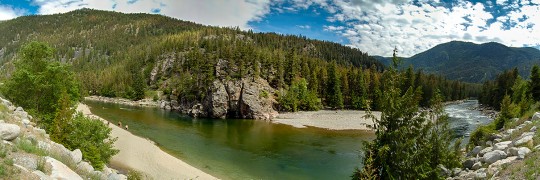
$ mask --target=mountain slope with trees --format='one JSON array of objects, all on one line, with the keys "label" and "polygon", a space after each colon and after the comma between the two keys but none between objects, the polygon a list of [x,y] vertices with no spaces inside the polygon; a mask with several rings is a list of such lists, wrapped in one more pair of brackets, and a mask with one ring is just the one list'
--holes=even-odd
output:
[{"label": "mountain slope with trees", "polygon": [[[52,53],[53,59],[69,64],[75,72],[77,78],[81,83],[81,95],[97,95],[111,97],[123,97],[135,100],[155,95],[157,90],[163,94],[155,97],[170,103],[163,106],[197,116],[220,118],[234,117],[239,118],[269,118],[273,109],[283,111],[316,110],[324,107],[338,109],[343,108],[364,109],[369,101],[374,109],[378,109],[379,100],[382,96],[383,78],[381,73],[384,67],[380,62],[360,50],[335,43],[309,39],[302,36],[283,35],[272,33],[256,33],[235,28],[225,28],[206,26],[158,15],[142,14],[127,14],[87,9],[82,9],[62,14],[21,17],[0,23],[0,50],[1,74],[7,78],[12,76],[20,47],[33,41],[45,42],[56,50]],[[478,94],[476,86],[456,81],[450,81],[438,76],[427,74],[421,71],[415,71],[411,68],[404,73],[407,84],[401,88],[422,87],[422,105],[428,105],[436,89],[440,89],[445,100],[461,99]]]},{"label": "mountain slope with trees", "polygon": [[[422,69],[426,72],[439,74],[449,79],[467,82],[479,83],[488,80],[495,79],[497,75],[507,70],[517,67],[522,77],[529,77],[529,68],[536,64],[540,64],[540,50],[529,47],[518,48],[512,47],[508,47],[500,43],[492,42],[481,44],[475,44],[470,42],[452,41],[451,42],[440,44],[428,50],[405,59],[403,65],[405,68],[411,65],[418,69]],[[390,62],[387,58],[376,56],[375,58],[386,64]]]}]

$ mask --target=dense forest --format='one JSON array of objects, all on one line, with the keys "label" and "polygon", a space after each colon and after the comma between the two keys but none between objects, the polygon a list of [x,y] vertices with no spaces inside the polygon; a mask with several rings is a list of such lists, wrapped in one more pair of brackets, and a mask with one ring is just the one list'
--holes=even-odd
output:
[{"label": "dense forest", "polygon": [[[194,102],[203,101],[212,90],[211,82],[251,78],[263,78],[277,91],[272,95],[262,91],[260,96],[273,96],[279,102],[275,109],[284,111],[313,110],[324,108],[337,108],[364,109],[368,103],[377,111],[385,84],[382,72],[386,67],[363,51],[331,42],[313,40],[300,36],[242,31],[237,28],[225,28],[204,26],[159,15],[139,14],[127,14],[87,9],[82,9],[63,14],[21,17],[0,23],[0,60],[3,64],[1,71],[9,77],[14,70],[14,63],[17,58],[17,52],[21,45],[34,41],[44,42],[56,49],[52,56],[58,61],[70,64],[80,82],[83,95],[98,95],[112,97],[123,97],[135,100],[155,95],[151,92],[161,91],[165,95],[157,98],[182,102]],[[411,86],[420,87],[422,93],[421,106],[428,106],[438,88],[446,101],[478,96],[478,85],[447,80],[443,77],[416,71],[411,67],[404,72],[403,90]]]}]

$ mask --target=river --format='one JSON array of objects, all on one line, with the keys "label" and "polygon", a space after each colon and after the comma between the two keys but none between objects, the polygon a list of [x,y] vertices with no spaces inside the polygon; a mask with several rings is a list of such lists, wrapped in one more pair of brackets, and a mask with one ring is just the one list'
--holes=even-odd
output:
[{"label": "river", "polygon": [[[291,126],[262,121],[246,120],[226,120],[194,119],[177,113],[155,108],[149,108],[133,107],[115,104],[85,101],[93,113],[115,124],[119,121],[130,126],[129,131],[136,135],[147,138],[157,143],[163,150],[195,167],[221,179],[349,179],[354,169],[360,167],[362,163],[361,152],[363,142],[373,140],[374,134],[358,131],[334,131],[315,128],[295,128]],[[444,107],[450,116],[451,127],[461,136],[472,130],[479,124],[491,121],[470,108],[478,105],[476,101],[465,102]]]}]

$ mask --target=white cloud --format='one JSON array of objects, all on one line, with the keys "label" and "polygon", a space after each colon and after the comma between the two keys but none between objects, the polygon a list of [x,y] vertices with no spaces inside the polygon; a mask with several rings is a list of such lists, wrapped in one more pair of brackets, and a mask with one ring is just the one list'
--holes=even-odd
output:
[{"label": "white cloud", "polygon": [[309,29],[312,27],[309,25],[297,25],[298,28],[305,29]]},{"label": "white cloud", "polygon": [[39,14],[46,14],[63,13],[84,7],[89,8],[105,10],[111,10],[128,13],[133,13],[140,12],[149,13],[156,9],[161,9],[160,13],[169,16],[184,20],[186,20],[208,25],[221,26],[238,26],[243,29],[249,29],[248,22],[253,21],[259,21],[265,14],[269,13],[270,0],[230,0],[226,1],[222,0],[164,0],[160,2],[153,0],[139,0],[134,2],[125,0],[34,0],[34,3],[40,6],[39,10]]},{"label": "white cloud", "polygon": [[[540,5],[528,5],[527,1],[521,4],[504,2],[497,2],[497,4],[505,3],[510,11],[507,16],[498,17],[496,22],[488,25],[488,21],[494,18],[482,3],[474,3],[466,1],[459,1],[449,8],[442,6],[435,6],[421,1],[419,6],[403,0],[353,0],[349,1],[333,0],[327,0],[337,11],[326,20],[335,23],[341,23],[345,25],[338,29],[333,26],[324,26],[324,30],[333,31],[349,40],[349,46],[355,47],[374,55],[390,56],[394,47],[398,48],[401,56],[411,56],[433,47],[438,44],[456,40],[470,41],[477,43],[483,43],[491,41],[499,42],[511,46],[539,46],[540,33],[534,31],[529,27],[534,26],[537,30],[540,25]],[[505,31],[504,24],[507,20],[515,25]],[[523,20],[523,16],[528,17]]]},{"label": "white cloud", "polygon": [[7,20],[15,18],[19,16],[21,16],[25,14],[25,11],[23,10],[15,9],[9,6],[0,5],[0,20]]}]

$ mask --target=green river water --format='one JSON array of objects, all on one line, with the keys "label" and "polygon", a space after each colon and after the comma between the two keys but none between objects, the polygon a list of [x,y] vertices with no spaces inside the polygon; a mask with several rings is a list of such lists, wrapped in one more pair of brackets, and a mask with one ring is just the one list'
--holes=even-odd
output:
[{"label": "green river water", "polygon": [[349,179],[354,169],[362,164],[361,154],[362,142],[372,140],[375,136],[361,131],[333,131],[315,128],[295,128],[290,126],[255,120],[242,120],[230,119],[226,120],[194,119],[177,113],[155,108],[144,108],[105,103],[85,101],[93,113],[115,124],[119,121],[130,126],[129,130],[134,134],[151,140],[157,143],[163,150],[193,166],[221,179],[345,179]]}]

